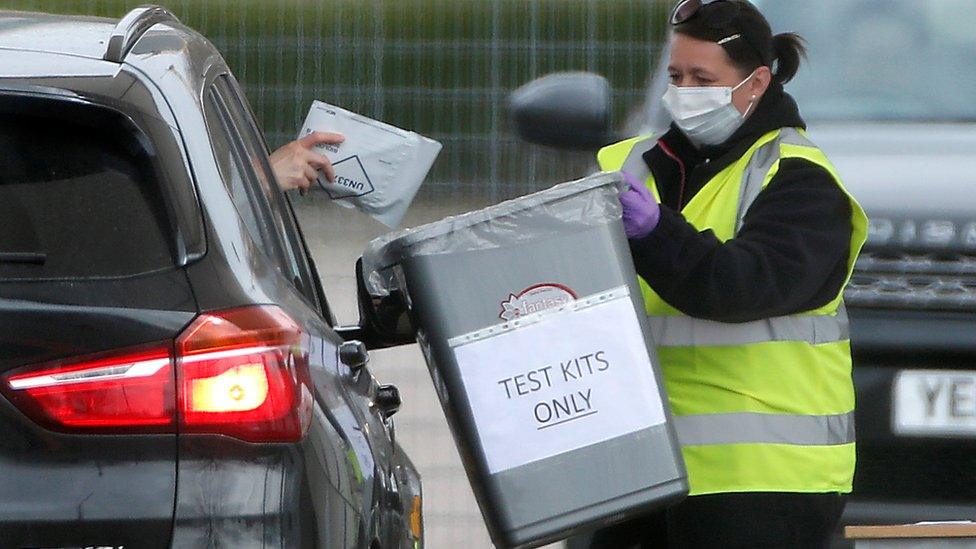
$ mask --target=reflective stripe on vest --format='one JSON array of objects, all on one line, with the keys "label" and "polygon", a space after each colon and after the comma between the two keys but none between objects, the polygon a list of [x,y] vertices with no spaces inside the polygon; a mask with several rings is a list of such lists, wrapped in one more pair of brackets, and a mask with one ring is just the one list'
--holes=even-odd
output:
[{"label": "reflective stripe on vest", "polygon": [[749,322],[731,324],[683,316],[647,316],[650,329],[656,344],[661,347],[707,346],[724,346],[781,341],[792,341],[805,342],[814,345],[849,340],[849,324],[845,309],[841,307],[835,315],[798,315],[778,317]]},{"label": "reflective stripe on vest", "polygon": [[794,128],[783,128],[777,137],[755,151],[743,176],[740,191],[739,206],[736,225],[735,229],[737,233],[741,227],[745,216],[754,201],[769,181],[769,175],[772,168],[780,159],[781,146],[785,144],[815,148],[813,144],[805,138]]},{"label": "reflective stripe on vest", "polygon": [[780,415],[774,414],[740,413],[679,416],[673,419],[680,443],[684,446],[693,446],[731,444],[780,444],[812,446],[841,445],[855,442],[855,436],[853,412],[842,414],[817,416],[805,415]]}]

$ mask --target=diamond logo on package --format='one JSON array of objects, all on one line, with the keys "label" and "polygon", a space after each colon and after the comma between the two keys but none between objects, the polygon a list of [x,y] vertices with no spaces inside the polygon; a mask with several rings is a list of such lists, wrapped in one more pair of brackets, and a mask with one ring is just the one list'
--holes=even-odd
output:
[{"label": "diamond logo on package", "polygon": [[314,101],[299,136],[304,136],[314,131],[340,133],[346,138],[342,143],[334,145],[319,145],[314,150],[330,159],[336,171],[336,181],[330,182],[320,174],[317,185],[337,204],[343,207],[359,209],[392,229],[398,226],[442,148],[440,143],[413,132],[404,130],[360,115],[320,101]]},{"label": "diamond logo on package", "polygon": [[328,193],[331,199],[335,200],[358,197],[374,192],[375,188],[357,155],[333,163],[336,173],[335,183],[326,187],[321,176],[318,182],[319,186]]}]

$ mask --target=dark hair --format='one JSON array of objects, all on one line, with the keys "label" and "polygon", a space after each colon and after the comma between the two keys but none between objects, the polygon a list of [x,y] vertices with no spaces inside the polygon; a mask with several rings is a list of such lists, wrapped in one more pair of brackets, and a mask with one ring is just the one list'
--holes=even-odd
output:
[{"label": "dark hair", "polygon": [[[759,10],[747,0],[724,0],[704,5],[693,17],[674,27],[675,33],[710,42],[728,40],[721,44],[733,63],[745,75],[762,66],[775,67],[773,81],[782,85],[793,79],[799,69],[801,58],[807,57],[803,38],[794,33],[784,33],[773,36],[769,23]],[[726,40],[737,35],[734,39]]]}]

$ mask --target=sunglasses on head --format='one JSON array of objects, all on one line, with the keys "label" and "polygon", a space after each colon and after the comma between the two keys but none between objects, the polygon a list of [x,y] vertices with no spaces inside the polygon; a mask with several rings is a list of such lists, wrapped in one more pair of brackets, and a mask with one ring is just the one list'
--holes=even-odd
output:
[{"label": "sunglasses on head", "polygon": [[[673,9],[670,21],[672,25],[679,25],[691,19],[700,11],[703,6],[717,2],[726,1],[724,0],[683,0]],[[726,21],[710,21],[710,23],[717,24],[729,24],[738,10],[738,6],[733,3],[730,5],[737,9],[727,11],[728,16]]]},{"label": "sunglasses on head", "polygon": [[[708,20],[703,22],[708,26],[717,29],[725,29],[732,25],[740,9],[740,4],[726,0],[681,0],[673,10],[670,21],[673,26],[682,24],[695,17],[704,6],[714,3],[723,2],[727,5],[727,9],[716,10],[708,15]],[[738,39],[742,39],[748,47],[763,59],[760,49],[743,33],[734,33],[722,39],[717,41],[720,46]]]}]

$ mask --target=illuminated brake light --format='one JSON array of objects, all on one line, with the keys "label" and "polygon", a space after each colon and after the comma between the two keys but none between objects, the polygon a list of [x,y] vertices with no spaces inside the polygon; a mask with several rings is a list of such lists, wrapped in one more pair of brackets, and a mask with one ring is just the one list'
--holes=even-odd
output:
[{"label": "illuminated brake light", "polygon": [[240,412],[253,410],[261,406],[268,397],[268,381],[263,364],[247,364],[232,368],[214,377],[191,380],[191,391],[189,407],[193,410],[199,412]]},{"label": "illuminated brake light", "polygon": [[8,399],[36,422],[54,430],[63,431],[118,433],[138,432],[143,433],[172,432],[174,425],[174,389],[170,342],[58,361],[15,370],[5,375],[0,388]]},{"label": "illuminated brake light", "polygon": [[303,438],[311,419],[311,405],[305,337],[296,323],[275,306],[244,308],[206,314],[198,317],[177,341],[177,369],[180,422],[181,433],[221,434],[252,442],[294,442]]}]

